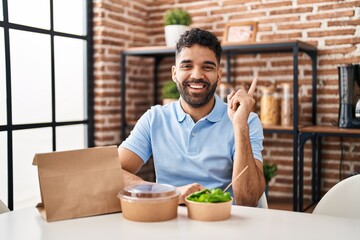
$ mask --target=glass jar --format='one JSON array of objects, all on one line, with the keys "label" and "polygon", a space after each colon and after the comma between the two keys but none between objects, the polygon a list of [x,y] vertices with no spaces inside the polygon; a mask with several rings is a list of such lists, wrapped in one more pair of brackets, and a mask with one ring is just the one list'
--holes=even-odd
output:
[{"label": "glass jar", "polygon": [[261,88],[262,94],[260,101],[260,117],[262,124],[267,125],[279,125],[280,116],[278,95],[277,95],[275,86],[271,86],[269,87],[265,87]]},{"label": "glass jar", "polygon": [[293,123],[293,102],[292,89],[291,84],[287,83],[285,83],[281,85],[282,87],[282,92],[281,111],[281,125],[286,126],[291,126]]}]

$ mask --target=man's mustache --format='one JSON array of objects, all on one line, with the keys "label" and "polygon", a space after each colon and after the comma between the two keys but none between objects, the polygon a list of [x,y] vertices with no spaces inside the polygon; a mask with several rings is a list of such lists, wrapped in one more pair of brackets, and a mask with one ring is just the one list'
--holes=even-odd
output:
[{"label": "man's mustache", "polygon": [[210,85],[210,83],[202,79],[194,79],[186,81],[183,83],[187,85],[192,83],[199,84],[203,84],[207,86],[208,88]]}]

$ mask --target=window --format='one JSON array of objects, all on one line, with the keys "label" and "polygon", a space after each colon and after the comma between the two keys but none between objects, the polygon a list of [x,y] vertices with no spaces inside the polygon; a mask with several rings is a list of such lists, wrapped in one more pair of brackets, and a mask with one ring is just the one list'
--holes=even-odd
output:
[{"label": "window", "polygon": [[27,206],[33,206],[40,201],[40,192],[38,184],[37,168],[31,164],[36,153],[86,148],[94,145],[93,140],[92,91],[92,33],[90,23],[87,19],[92,19],[92,0],[34,0],[30,1],[20,0],[5,0],[0,2],[0,174],[0,199],[6,203],[11,210]]}]

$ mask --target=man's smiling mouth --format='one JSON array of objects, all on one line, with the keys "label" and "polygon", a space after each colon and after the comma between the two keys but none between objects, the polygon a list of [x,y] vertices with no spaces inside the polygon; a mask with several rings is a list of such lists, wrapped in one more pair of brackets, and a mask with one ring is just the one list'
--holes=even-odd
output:
[{"label": "man's smiling mouth", "polygon": [[189,87],[195,89],[199,89],[206,88],[206,84],[200,83],[192,83],[188,84]]}]

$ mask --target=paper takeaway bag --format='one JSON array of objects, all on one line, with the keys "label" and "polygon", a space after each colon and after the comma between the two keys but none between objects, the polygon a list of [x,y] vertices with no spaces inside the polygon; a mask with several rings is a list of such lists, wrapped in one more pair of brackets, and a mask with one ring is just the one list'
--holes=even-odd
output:
[{"label": "paper takeaway bag", "polygon": [[98,147],[80,150],[36,154],[33,161],[33,165],[37,165],[40,187],[42,201],[37,207],[43,218],[48,221],[54,221],[96,215],[117,212],[121,211],[120,201],[117,197],[118,192],[124,187],[124,183],[121,166],[116,145],[108,147]]}]

